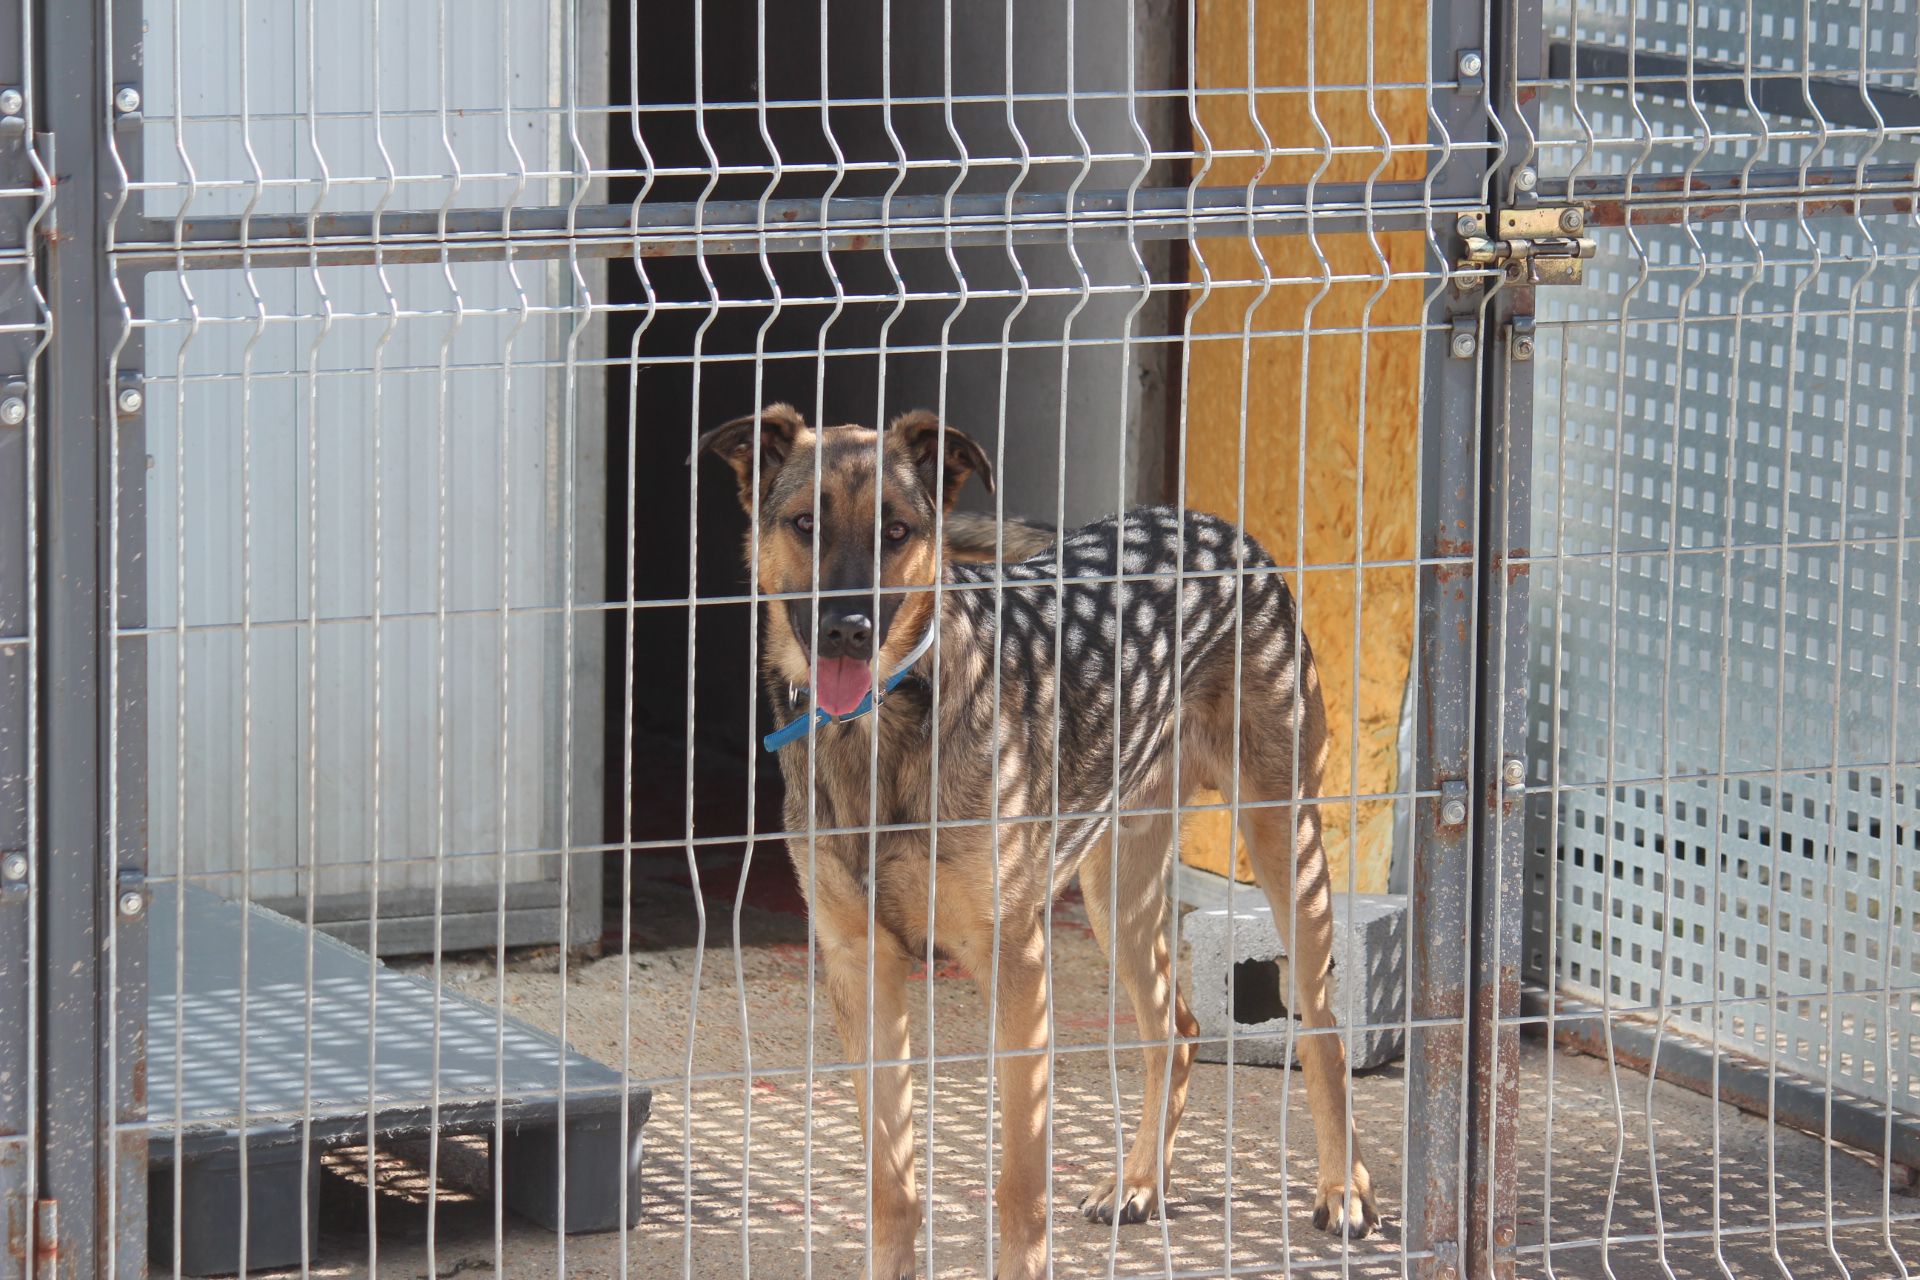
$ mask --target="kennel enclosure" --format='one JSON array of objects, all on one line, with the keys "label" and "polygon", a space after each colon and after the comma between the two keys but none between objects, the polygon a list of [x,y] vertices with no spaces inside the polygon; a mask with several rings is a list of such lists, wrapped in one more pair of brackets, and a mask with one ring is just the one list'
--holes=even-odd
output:
[{"label": "kennel enclosure", "polygon": [[[740,1236],[775,1212],[754,1200],[753,1091],[805,1075],[809,1156],[824,1047],[754,1037],[748,1009],[689,1006],[684,1067],[635,1070],[630,1036],[600,1065],[565,1049],[591,944],[631,969],[634,863],[684,865],[701,942],[742,960],[742,901],[704,896],[706,856],[779,857],[755,741],[753,590],[739,585],[733,499],[685,461],[701,428],[783,394],[836,421],[926,402],[977,433],[1003,464],[993,510],[1070,523],[1153,498],[1221,509],[1267,542],[1307,603],[1339,733],[1327,804],[1340,889],[1406,888],[1404,1063],[1392,1240],[1312,1254],[1281,1232],[1286,1265],[1474,1277],[1811,1240],[1862,1269],[1912,1263],[1915,1212],[1894,1171],[1920,1162],[1920,867],[1912,587],[1916,13],[1907,2],[1140,4],[967,16],[884,4],[634,6],[570,0],[487,5],[0,0],[0,974],[0,1277],[170,1271],[181,1220],[149,1192],[195,1080],[154,1042],[212,931],[163,933],[204,892],[242,914],[273,908],[301,952],[336,956],[318,928],[364,951],[367,1053],[382,1035],[379,957],[421,957],[404,984],[436,1057],[465,1018],[481,1042],[527,1015],[526,1090],[558,1117],[611,1106],[623,1143],[648,1100],[676,1094],[678,1177],[648,1194],[692,1205],[696,1141],[738,1145]],[[1522,1102],[1576,1046],[1607,1055],[1618,1182],[1639,1120],[1657,1193],[1656,1093],[1630,1118],[1619,1064],[1638,1064],[1877,1157],[1878,1202],[1842,1209],[1832,1190],[1809,1222],[1714,1199],[1707,1220],[1573,1211],[1600,1191],[1556,1180],[1553,1138],[1522,1131]],[[1237,881],[1231,798],[1186,814],[1179,876]],[[557,1005],[504,1012],[521,947],[556,947]],[[655,1240],[644,1216],[617,1269],[695,1265],[693,1223]],[[250,1083],[226,1078],[201,1117],[251,1162]],[[694,1061],[699,1018],[739,1020],[740,1068]],[[698,1129],[699,1088],[741,1095],[738,1132]],[[494,965],[482,1007],[448,993],[461,951]],[[464,1119],[496,1138],[507,1089],[481,1079]],[[1222,1266],[1248,1264],[1251,1233],[1228,1185]],[[618,1159],[616,1217],[641,1208],[649,1168]],[[274,1103],[306,1143],[330,1122],[303,1093]],[[369,1165],[388,1136],[369,1066],[364,1126]],[[681,990],[633,969],[616,1008]],[[289,1007],[310,1015],[318,979],[298,960]]]}]

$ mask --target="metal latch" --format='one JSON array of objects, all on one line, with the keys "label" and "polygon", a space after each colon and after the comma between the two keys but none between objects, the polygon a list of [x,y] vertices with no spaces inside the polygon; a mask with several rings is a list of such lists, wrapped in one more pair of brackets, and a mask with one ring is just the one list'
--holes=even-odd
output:
[{"label": "metal latch", "polygon": [[[1584,260],[1595,256],[1596,243],[1580,233],[1585,229],[1584,211],[1575,206],[1542,206],[1527,209],[1501,211],[1497,216],[1497,237],[1485,235],[1485,220],[1471,215],[1461,220],[1465,249],[1462,266],[1503,266],[1510,281],[1532,285],[1577,285],[1583,282]],[[1469,220],[1479,224],[1470,228]]]}]

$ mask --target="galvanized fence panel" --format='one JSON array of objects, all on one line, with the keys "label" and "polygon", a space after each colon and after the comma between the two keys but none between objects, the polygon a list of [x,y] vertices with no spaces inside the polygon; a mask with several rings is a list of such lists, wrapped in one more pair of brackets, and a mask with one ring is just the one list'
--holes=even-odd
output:
[{"label": "galvanized fence panel", "polygon": [[[1531,1242],[1549,1265],[1772,1266],[1906,1274],[1920,1225],[1897,1170],[1920,1154],[1920,983],[1914,946],[1911,558],[1914,253],[1914,12],[1904,5],[1775,4],[1737,6],[1549,6],[1551,78],[1541,83],[1542,187],[1605,193],[1587,287],[1555,293],[1540,322],[1531,659],[1532,739],[1527,975],[1567,998],[1535,1004],[1554,1041],[1605,1056],[1619,1125],[1604,1202],[1571,1189],[1589,1162],[1553,1147],[1523,1176],[1543,1223]],[[1715,1101],[1711,1125],[1677,1123],[1672,1095],[1624,1092],[1623,1063],[1688,1085]],[[1863,1150],[1874,1164],[1794,1145],[1788,1125]],[[1768,1120],[1756,1139],[1717,1108],[1724,1099]]]},{"label": "galvanized fence panel", "polygon": [[[41,1151],[16,1198],[58,1205],[62,1267],[136,1274],[146,1263],[151,1189],[160,1271],[194,1270],[194,1142],[235,1134],[238,1265],[747,1275],[855,1266],[874,1244],[851,1084],[904,1065],[923,1089],[916,1258],[929,1275],[992,1269],[995,1069],[1009,1059],[951,1000],[931,944],[911,985],[917,1043],[842,1059],[818,977],[816,921],[783,933],[752,905],[753,868],[820,840],[819,823],[781,817],[759,700],[758,584],[742,585],[731,487],[684,465],[702,430],[774,398],[813,419],[874,421],[922,402],[977,433],[1003,481],[994,513],[1070,525],[1210,483],[1231,515],[1276,521],[1269,547],[1319,635],[1352,632],[1338,719],[1360,724],[1363,640],[1380,574],[1405,574],[1409,774],[1373,791],[1358,784],[1360,743],[1335,744],[1348,779],[1325,803],[1357,847],[1366,813],[1413,815],[1399,851],[1410,894],[1403,1009],[1338,1012],[1349,1037],[1398,1033],[1405,1076],[1347,1082],[1377,1111],[1385,1242],[1322,1242],[1288,1203],[1311,1180],[1283,1076],[1278,1099],[1247,1061],[1281,1031],[1223,1027],[1222,1115],[1189,1119],[1187,1157],[1209,1189],[1127,1235],[1072,1222],[1066,1183],[1119,1161],[1143,1043],[1120,1024],[1115,950],[1103,1001],[1078,987],[1076,915],[1047,923],[1046,1235],[1058,1267],[1229,1275],[1276,1265],[1290,1272],[1505,1275],[1789,1230],[1714,1220],[1672,1230],[1617,1221],[1601,1183],[1555,1181],[1555,1039],[1595,1030],[1619,1092],[1620,1046],[1652,1015],[1654,1053],[1672,1062],[1683,1028],[1760,1051],[1765,1108],[1785,1119],[1782,1065],[1816,1078],[1823,1133],[1877,1117],[1883,1157],[1904,1150],[1915,962],[1899,841],[1910,835],[1912,17],[1905,9],[1434,3],[1422,68],[1398,81],[1375,54],[1404,37],[1369,5],[495,5],[98,0],[41,32],[62,179],[0,184],[0,228],[20,208],[59,214],[43,250],[58,337],[42,413],[30,353],[52,330],[33,305],[0,338],[23,341],[28,425],[1,457],[44,449],[17,593],[0,562],[0,789],[17,776],[30,909],[0,883],[0,1029],[27,1031],[19,1093],[0,1057],[0,1172],[8,1151]],[[326,977],[341,954],[306,938],[305,959],[186,928],[211,893],[321,927],[374,954],[425,958]],[[1420,424],[1406,486],[1385,498],[1369,485],[1370,379],[1404,379]],[[1600,244],[1581,287],[1541,282],[1502,213],[1559,218]],[[654,1215],[613,1242],[518,1235],[527,1184],[581,1222],[593,1197]],[[619,1140],[656,1097],[641,1181],[582,1157],[589,1108],[617,1093]],[[355,1183],[357,1236],[324,1259],[303,1226],[339,1178]],[[1900,1259],[1905,1211],[1828,1200],[1809,1230],[1874,1229]],[[222,1099],[185,1066],[219,968]],[[1311,540],[1313,505],[1353,507],[1350,546]],[[856,832],[876,865],[894,827],[943,825],[874,811]],[[38,1009],[7,1002],[8,963],[39,964]],[[1358,347],[1351,406],[1314,354]],[[1463,261],[1469,236],[1512,237],[1509,267]],[[602,934],[601,865],[619,858],[619,922]],[[146,988],[149,886],[171,914]],[[550,1148],[515,1147],[528,1106],[564,1135]],[[1520,1003],[1526,976],[1601,1006]],[[1243,816],[1235,788],[1167,820]],[[1298,361],[1297,393],[1268,404],[1266,368]],[[1419,128],[1396,137],[1381,116],[1389,99],[1415,101]],[[602,944],[600,959],[521,952],[525,943]],[[1292,79],[1259,63],[1263,49],[1305,46]],[[1119,771],[1093,818],[1125,829]],[[1246,66],[1203,73],[1206,56],[1245,47]],[[1410,543],[1372,537],[1410,505]],[[1217,383],[1196,374],[1220,350],[1239,366]],[[1364,57],[1324,61],[1362,31]]]}]

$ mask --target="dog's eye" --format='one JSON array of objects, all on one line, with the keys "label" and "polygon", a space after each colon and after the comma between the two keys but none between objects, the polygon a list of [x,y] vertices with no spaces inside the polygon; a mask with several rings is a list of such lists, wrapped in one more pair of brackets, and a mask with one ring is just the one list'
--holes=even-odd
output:
[{"label": "dog's eye", "polygon": [[810,537],[814,529],[815,522],[812,513],[803,513],[792,518],[792,525],[799,534],[804,537]]},{"label": "dog's eye", "polygon": [[884,530],[884,535],[888,542],[897,543],[904,541],[910,532],[905,522],[895,521],[888,524]]}]

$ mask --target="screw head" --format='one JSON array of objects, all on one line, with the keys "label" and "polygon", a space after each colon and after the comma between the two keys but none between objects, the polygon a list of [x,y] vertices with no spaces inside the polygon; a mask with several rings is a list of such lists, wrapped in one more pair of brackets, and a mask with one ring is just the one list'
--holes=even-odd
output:
[{"label": "screw head", "polygon": [[1456,230],[1462,237],[1470,237],[1476,235],[1479,230],[1479,222],[1472,214],[1461,214],[1458,218],[1456,224]]},{"label": "screw head", "polygon": [[1569,208],[1561,213],[1559,223],[1562,230],[1571,233],[1581,230],[1583,223],[1583,215],[1581,210]]},{"label": "screw head", "polygon": [[1513,352],[1513,358],[1521,361],[1532,360],[1534,353],[1534,341],[1531,337],[1521,336],[1514,339]]},{"label": "screw head", "polygon": [[1454,335],[1451,344],[1452,354],[1457,358],[1470,358],[1477,352],[1477,339],[1470,333],[1461,332]]},{"label": "screw head", "polygon": [[1503,765],[1503,778],[1509,786],[1520,786],[1524,781],[1524,764],[1519,758],[1508,758]]},{"label": "screw head", "polygon": [[1465,50],[1459,54],[1457,64],[1461,78],[1470,80],[1479,77],[1484,67],[1482,54],[1477,50]]},{"label": "screw head", "polygon": [[11,881],[25,881],[28,871],[28,864],[26,855],[22,853],[12,853],[0,862],[0,879]]},{"label": "screw head", "polygon": [[114,96],[114,104],[117,110],[124,114],[129,114],[139,110],[142,102],[141,95],[137,88],[131,85],[124,85],[118,88]]},{"label": "screw head", "polygon": [[1530,192],[1537,188],[1538,180],[1537,170],[1530,166],[1520,168],[1515,175],[1515,185],[1519,191]]},{"label": "screw head", "polygon": [[118,907],[120,915],[126,918],[137,918],[145,911],[145,896],[139,890],[125,890],[118,897]]},{"label": "screw head", "polygon": [[128,385],[121,388],[117,393],[116,404],[123,415],[131,415],[139,413],[144,405],[144,394],[137,386]]},{"label": "screw head", "polygon": [[0,90],[0,115],[15,116],[20,115],[24,108],[24,99],[20,89],[9,87]]},{"label": "screw head", "polygon": [[1444,824],[1450,826],[1458,825],[1464,822],[1466,818],[1466,807],[1463,801],[1456,799],[1451,799],[1443,802],[1441,809],[1441,819]]},{"label": "screw head", "polygon": [[27,407],[23,397],[11,396],[0,401],[0,423],[9,426],[19,426],[27,417]]}]

